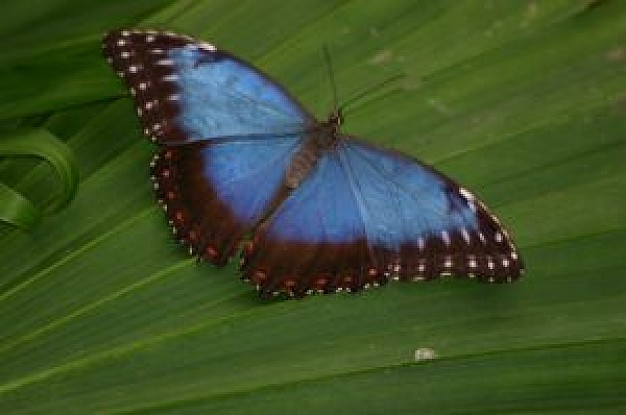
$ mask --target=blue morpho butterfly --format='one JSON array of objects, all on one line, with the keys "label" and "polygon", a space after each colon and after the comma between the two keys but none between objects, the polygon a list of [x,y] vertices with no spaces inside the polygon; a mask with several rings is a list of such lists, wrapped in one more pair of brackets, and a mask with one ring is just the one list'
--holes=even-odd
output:
[{"label": "blue morpho butterfly", "polygon": [[356,291],[386,283],[388,279],[426,280],[445,275],[464,276],[492,282],[511,282],[521,275],[523,266],[513,242],[495,217],[469,192],[431,167],[398,152],[377,147],[340,133],[341,113],[335,109],[327,121],[319,122],[286,91],[256,68],[210,44],[168,32],[125,30],[108,33],[103,44],[105,57],[130,88],[144,132],[162,148],[151,164],[155,189],[176,235],[195,256],[223,266],[242,246],[241,263],[243,278],[255,284],[263,296],[284,293],[297,297],[316,292]]}]

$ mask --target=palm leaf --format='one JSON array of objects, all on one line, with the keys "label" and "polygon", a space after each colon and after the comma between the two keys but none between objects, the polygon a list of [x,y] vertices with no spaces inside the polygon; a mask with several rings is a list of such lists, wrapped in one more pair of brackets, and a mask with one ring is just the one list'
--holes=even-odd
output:
[{"label": "palm leaf", "polygon": [[[253,1],[108,2],[84,8],[84,1],[12,3],[3,14],[0,122],[3,130],[25,126],[46,129],[70,145],[81,167],[81,188],[74,202],[61,213],[48,218],[30,234],[5,228],[0,236],[0,412],[4,413],[387,413],[623,413],[626,409],[626,274],[625,156],[626,2],[558,0],[549,2],[411,1]],[[349,118],[345,130],[413,154],[445,171],[475,191],[501,216],[517,240],[528,267],[527,278],[513,285],[495,286],[448,280],[419,284],[389,284],[387,288],[362,294],[313,297],[300,301],[260,301],[236,276],[235,265],[220,270],[190,260],[175,244],[153,199],[147,167],[154,149],[141,136],[131,103],[98,54],[101,31],[131,24],[166,27],[210,40],[259,65],[282,82],[323,118],[330,105],[330,88],[322,65],[321,44],[329,43],[342,98],[400,72],[407,74],[399,86],[371,96]],[[35,199],[45,199],[50,192],[47,171],[36,166],[4,163],[0,169],[3,179]]]}]

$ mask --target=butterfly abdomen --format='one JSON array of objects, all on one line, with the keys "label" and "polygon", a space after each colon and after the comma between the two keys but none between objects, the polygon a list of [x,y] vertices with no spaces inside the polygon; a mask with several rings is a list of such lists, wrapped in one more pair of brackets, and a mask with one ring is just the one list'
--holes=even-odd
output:
[{"label": "butterfly abdomen", "polygon": [[296,189],[318,162],[322,149],[315,138],[310,138],[302,148],[296,152],[286,172],[286,186],[291,189]]},{"label": "butterfly abdomen", "polygon": [[309,134],[301,148],[294,156],[286,173],[286,183],[288,188],[293,189],[297,188],[302,181],[315,166],[323,153],[334,148],[339,139],[338,131],[339,127],[339,120],[328,120],[330,121],[318,124]]}]

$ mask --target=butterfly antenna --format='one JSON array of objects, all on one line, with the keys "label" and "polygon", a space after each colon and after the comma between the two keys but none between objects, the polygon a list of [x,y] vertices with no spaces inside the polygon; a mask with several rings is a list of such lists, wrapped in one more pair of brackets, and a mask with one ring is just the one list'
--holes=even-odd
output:
[{"label": "butterfly antenna", "polygon": [[339,108],[338,101],[338,96],[333,67],[332,65],[332,61],[328,45],[324,43],[323,47],[323,51],[328,73],[332,88],[333,96],[333,112],[337,112]]},{"label": "butterfly antenna", "polygon": [[403,73],[399,73],[388,78],[382,81],[355,94],[349,98],[341,104],[340,108],[344,113],[347,112],[347,108],[361,100],[371,94],[381,89],[387,85],[397,81],[405,77],[407,75]]}]

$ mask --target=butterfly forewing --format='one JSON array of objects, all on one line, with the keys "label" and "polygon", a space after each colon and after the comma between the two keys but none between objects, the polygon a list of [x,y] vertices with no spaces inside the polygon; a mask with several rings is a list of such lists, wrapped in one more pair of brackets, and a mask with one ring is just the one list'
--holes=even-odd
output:
[{"label": "butterfly forewing", "polygon": [[312,119],[299,103],[290,96],[287,92],[256,69],[226,52],[219,50],[213,45],[169,32],[123,30],[109,33],[103,40],[104,55],[118,74],[123,79],[134,97],[137,112],[145,134],[160,144],[172,144],[213,139],[221,137],[248,136],[255,134],[289,134],[303,131],[312,123]]},{"label": "butterfly forewing", "polygon": [[442,275],[451,275],[475,277],[494,282],[505,282],[519,277],[522,266],[515,247],[508,234],[495,216],[488,212],[484,205],[470,193],[436,170],[398,152],[378,148],[360,141],[348,139],[340,152],[354,191],[358,195],[369,244],[380,267],[403,279],[428,279]]}]

